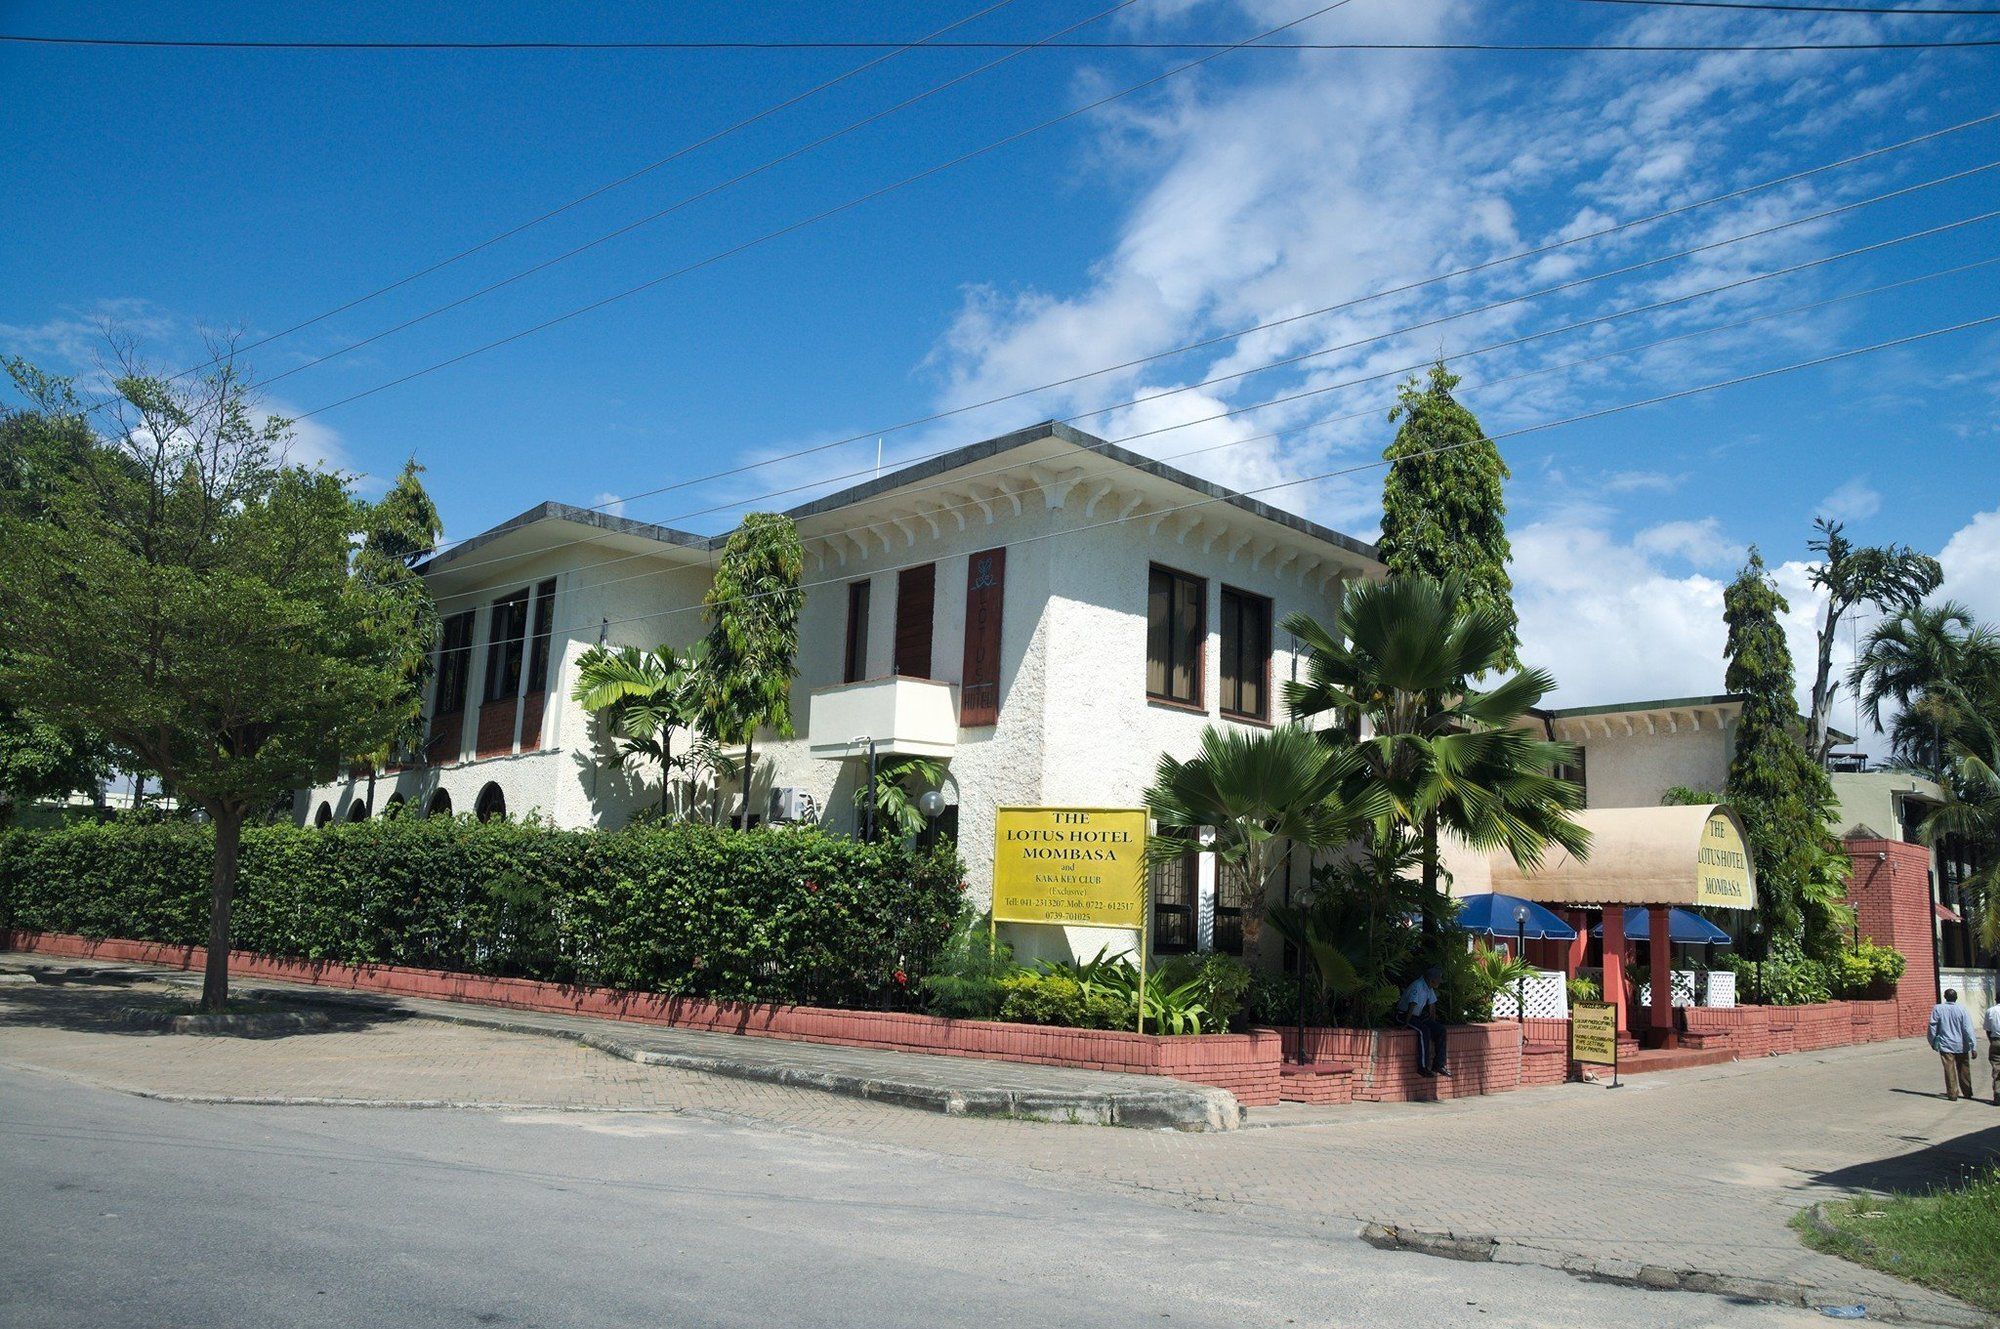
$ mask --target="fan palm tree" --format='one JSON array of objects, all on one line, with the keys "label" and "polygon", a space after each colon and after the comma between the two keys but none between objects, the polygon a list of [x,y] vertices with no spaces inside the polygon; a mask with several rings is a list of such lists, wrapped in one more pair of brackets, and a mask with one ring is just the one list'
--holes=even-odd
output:
[{"label": "fan palm tree", "polygon": [[1885,704],[1897,711],[1889,731],[1898,758],[1929,772],[1943,775],[1953,740],[1972,741],[1983,711],[2000,689],[2000,632],[1979,623],[1969,608],[1953,600],[1907,607],[1885,619],[1866,635],[1850,676],[1870,724],[1882,730]]},{"label": "fan palm tree", "polygon": [[1583,803],[1579,787],[1552,774],[1557,765],[1573,758],[1573,748],[1538,738],[1522,723],[1555,682],[1544,670],[1525,670],[1482,690],[1472,680],[1500,672],[1509,638],[1505,616],[1469,601],[1455,582],[1409,576],[1350,588],[1333,631],[1303,613],[1290,616],[1284,625],[1308,650],[1304,676],[1286,685],[1286,700],[1296,719],[1333,715],[1342,722],[1335,742],[1355,749],[1362,783],[1379,790],[1388,806],[1375,827],[1381,840],[1416,839],[1426,895],[1439,893],[1439,831],[1450,830],[1476,849],[1504,848],[1525,871],[1537,867],[1550,843],[1581,856],[1588,851],[1588,833],[1569,815]]},{"label": "fan palm tree", "polygon": [[[1247,887],[1245,926],[1253,931],[1263,917],[1270,880],[1287,845],[1310,852],[1340,847],[1357,837],[1390,808],[1385,792],[1357,779],[1362,767],[1354,750],[1332,747],[1301,726],[1285,725],[1261,732],[1204,728],[1198,755],[1185,761],[1163,754],[1153,783],[1143,796],[1158,829],[1148,842],[1148,865],[1172,860],[1203,847],[1212,848],[1222,869],[1236,872]],[[1213,846],[1200,845],[1203,830],[1214,830]]]},{"label": "fan palm tree", "polygon": [[595,646],[579,657],[574,699],[587,710],[604,717],[621,765],[642,762],[658,763],[662,773],[660,814],[670,815],[674,773],[685,759],[673,756],[674,732],[694,726],[697,717],[696,684],[701,658],[700,648],[683,653],[663,644],[649,651],[634,647]]}]

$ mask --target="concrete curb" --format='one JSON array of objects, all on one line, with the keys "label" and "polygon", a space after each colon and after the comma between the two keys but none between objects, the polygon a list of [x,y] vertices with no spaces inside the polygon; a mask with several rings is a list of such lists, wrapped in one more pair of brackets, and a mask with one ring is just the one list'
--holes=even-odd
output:
[{"label": "concrete curb", "polygon": [[156,1029],[170,1033],[193,1036],[260,1038],[280,1037],[292,1034],[324,1031],[332,1027],[330,1018],[324,1012],[263,1012],[218,1014],[161,1012],[137,1008],[126,1008],[121,1016],[131,1027]]},{"label": "concrete curb", "polygon": [[284,987],[286,998],[356,1009],[393,1012],[416,1018],[576,1042],[635,1063],[807,1089],[949,1115],[1197,1132],[1234,1130],[1241,1124],[1242,1108],[1226,1090],[1177,1082],[1172,1088],[1073,1093],[1043,1090],[964,1089],[835,1071],[766,1065],[701,1054],[663,1051],[611,1032],[568,1029],[541,1020],[514,1017],[504,1010],[454,1006],[451,1010],[411,1010],[395,998]]},{"label": "concrete curb", "polygon": [[1556,1269],[1582,1279],[1653,1290],[1702,1293],[1770,1304],[1811,1309],[1837,1305],[1864,1304],[1869,1319],[1950,1329],[1991,1329],[1993,1318],[1972,1307],[1916,1297],[1902,1298],[1859,1294],[1850,1289],[1614,1260],[1600,1260],[1484,1235],[1425,1231],[1372,1221],[1361,1228],[1360,1238],[1379,1249],[1408,1251],[1453,1259],[1537,1266]]}]

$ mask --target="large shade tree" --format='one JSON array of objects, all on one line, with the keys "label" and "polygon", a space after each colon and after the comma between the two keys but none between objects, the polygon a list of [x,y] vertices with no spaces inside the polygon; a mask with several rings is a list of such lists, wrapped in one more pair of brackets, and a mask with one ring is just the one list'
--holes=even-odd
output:
[{"label": "large shade tree", "polygon": [[1493,658],[1499,670],[1518,669],[1518,631],[1508,564],[1512,553],[1505,529],[1504,483],[1510,475],[1506,463],[1471,411],[1453,395],[1460,379],[1439,360],[1421,383],[1414,378],[1402,384],[1389,418],[1401,425],[1383,457],[1390,462],[1384,486],[1379,552],[1391,576],[1455,580],[1465,602],[1491,611],[1502,625],[1502,646]]},{"label": "large shade tree", "polygon": [[47,510],[34,520],[0,514],[0,637],[8,643],[4,686],[43,716],[96,730],[160,774],[183,804],[199,808],[214,825],[214,854],[204,1009],[226,1006],[231,916],[242,827],[293,787],[330,777],[344,764],[381,749],[405,722],[412,655],[428,644],[429,601],[421,579],[365,571],[361,553],[380,520],[339,475],[285,462],[288,425],[257,413],[249,384],[223,344],[201,378],[153,376],[120,344],[120,368],[105,433],[89,425],[69,385],[14,365],[13,380],[33,411],[60,433],[66,468]]},{"label": "large shade tree", "polygon": [[705,600],[709,621],[705,665],[701,673],[702,710],[711,732],[720,740],[742,742],[744,754],[741,770],[742,825],[750,825],[755,733],[766,726],[783,738],[792,735],[790,692],[797,670],[798,619],[802,603],[803,550],[795,525],[782,514],[750,513],[726,541]]},{"label": "large shade tree", "polygon": [[1828,600],[1818,629],[1816,663],[1806,741],[1807,754],[1823,762],[1832,746],[1831,714],[1839,684],[1832,667],[1834,645],[1842,619],[1856,607],[1867,606],[1880,610],[1902,610],[1916,607],[1942,582],[1942,568],[1935,558],[1899,545],[1858,546],[1845,536],[1843,523],[1820,517],[1815,524],[1818,534],[1808,545],[1820,560],[1807,570],[1812,586],[1824,592]]},{"label": "large shade tree", "polygon": [[2000,947],[2000,855],[1992,851],[2000,841],[2000,734],[1990,723],[1973,737],[1954,740],[1943,782],[1947,800],[1932,812],[1920,826],[1920,835],[1931,844],[1948,835],[1966,838],[1985,847],[1973,873],[1960,884],[1973,902],[1981,940],[1987,947]]},{"label": "large shade tree", "polygon": [[1743,569],[1723,594],[1727,631],[1725,688],[1744,698],[1726,788],[1728,799],[1744,817],[1756,870],[1759,910],[1767,943],[1786,949],[1799,944],[1815,958],[1829,958],[1839,947],[1846,861],[1829,833],[1836,802],[1824,766],[1807,751],[1797,706],[1793,662],[1781,618],[1790,609],[1754,546]]}]

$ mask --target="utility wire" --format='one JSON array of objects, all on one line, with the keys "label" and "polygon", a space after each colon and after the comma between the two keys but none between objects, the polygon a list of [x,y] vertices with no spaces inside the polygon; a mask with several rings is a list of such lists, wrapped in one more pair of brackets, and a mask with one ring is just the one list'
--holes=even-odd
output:
[{"label": "utility wire", "polygon": [[[469,293],[263,380],[265,386],[328,362],[476,300],[715,195],[1010,62],[1032,50],[1033,46],[1017,49],[826,134],[600,236]],[[1103,20],[1138,1],[1118,0],[1113,5],[1058,30],[1045,40]]]},{"label": "utility wire", "polygon": [[[1321,348],[1063,417],[1059,422],[1072,425],[1108,413],[1376,343],[1557,294],[1594,283],[1765,236],[1999,167],[2000,160],[1920,183],[1681,250],[1575,278],[1560,283]],[[1809,260],[1773,272],[1757,274],[1704,291],[1581,322],[1578,327],[1636,312],[1648,312],[1707,295],[1939,233],[1989,218],[1991,213],[1855,248],[1840,254]],[[792,487],[741,498],[724,505],[664,519],[669,522],[731,508],[797,491]],[[900,460],[899,465],[906,466],[941,457],[956,449],[955,445]],[[1206,419],[1211,420],[1295,399],[1282,397],[1258,406],[1240,408]],[[558,544],[540,552],[591,542],[586,539]],[[857,472],[832,480],[817,481],[807,489],[863,473]],[[682,486],[669,486],[634,497],[645,497]],[[1297,395],[1309,396],[1325,389],[1313,389]]]},{"label": "utility wire", "polygon": [[[1849,42],[1743,43],[1500,43],[1478,42],[1275,42],[1253,39],[1242,43],[1195,41],[1077,41],[1038,43],[998,41],[941,41],[920,43],[923,49],[943,51],[1044,49],[1057,50],[1173,52],[1208,51],[1218,53],[1244,49],[1278,52],[1365,52],[1582,53],[1595,52],[1654,53],[1871,51],[1976,48],[2000,45],[2000,39]],[[783,52],[803,51],[909,49],[919,44],[883,40],[739,40],[427,42],[190,40],[54,37],[0,33],[0,43],[85,47],[176,49],[329,51],[453,51],[457,52],[560,51]]]},{"label": "utility wire", "polygon": [[[658,159],[405,276],[344,303],[236,348],[236,353],[245,353],[348,311],[459,262],[660,169],[696,151],[814,97],[920,46],[1010,5],[1016,0],[998,0],[914,42],[876,57],[683,146]],[[221,356],[178,372],[168,381],[176,381],[220,364]],[[107,404],[109,399],[88,409],[93,411]]]},{"label": "utility wire", "polygon": [[[1612,312],[1478,347],[1446,357],[1449,364],[1626,318],[1646,314],[1914,240],[2000,218],[2000,208],[1970,218],[1765,273],[1756,274],[1693,293]],[[1996,256],[1841,295],[1605,351],[1474,385],[1488,387],[1621,357],[1693,337],[1711,335],[1980,268],[2000,261]],[[1425,367],[1427,360],[1120,437],[1101,440],[1099,446],[1121,445],[1395,377]],[[1348,414],[1322,418],[1283,430],[1207,445],[1160,459],[1167,461],[1278,438],[1377,413],[1383,408],[1376,405]],[[984,470],[898,489],[898,497],[907,498],[940,489],[955,489],[980,480],[1020,471],[1041,462],[1015,461]],[[858,471],[667,518],[676,521],[738,508],[744,503],[815,489],[869,473]],[[450,567],[453,575],[592,542],[580,539],[536,550],[530,555],[505,555]],[[974,506],[965,503],[915,510],[918,518],[929,520]],[[881,523],[875,521],[816,534],[814,539],[854,535]],[[612,558],[594,566],[601,568],[659,555],[649,550]],[[490,588],[436,596],[438,603],[491,595]],[[593,583],[593,588],[635,578],[624,577]],[[661,575],[656,568],[633,576]]]},{"label": "utility wire", "polygon": [[2000,120],[1999,110],[1887,145],[1676,206],[1430,276],[1379,289],[1363,295],[1215,335],[1092,370],[887,425],[879,425],[833,440],[600,502],[584,510],[598,510],[704,484],[939,421],[1098,377],[1234,341],[1246,336],[1334,313],[1596,240],[1856,164]]},{"label": "utility wire", "polygon": [[1761,3],[1754,0],[1578,0],[1583,3],[1591,3],[1635,6],[1751,11],[1904,16],[1983,16],[2000,15],[2000,8],[1947,8],[1852,5]]},{"label": "utility wire", "polygon": [[677,269],[402,376],[304,412],[294,420],[307,419],[436,372],[658,286],[902,189],[1196,68],[1260,39],[1292,28],[1344,6],[1352,0],[1337,0],[1243,41],[1173,67],[1168,70],[899,179]]},{"label": "utility wire", "polygon": [[[2000,312],[1855,348],[1556,419],[1407,454],[1404,459],[1432,456],[1546,431],[1769,379],[2000,322]],[[1175,505],[1164,510],[1130,515],[1021,537],[995,547],[1012,548],[1120,525],[1143,517],[1149,520],[1227,502],[1232,498],[1251,497],[1383,468],[1391,462],[1377,460]],[[716,607],[839,584],[852,578],[834,577],[802,582],[795,588],[747,593],[715,601],[671,608],[566,628],[556,635],[567,637],[587,631],[708,610]],[[936,562],[930,559],[871,570],[871,575],[902,571]],[[511,637],[498,644],[511,644]]]}]

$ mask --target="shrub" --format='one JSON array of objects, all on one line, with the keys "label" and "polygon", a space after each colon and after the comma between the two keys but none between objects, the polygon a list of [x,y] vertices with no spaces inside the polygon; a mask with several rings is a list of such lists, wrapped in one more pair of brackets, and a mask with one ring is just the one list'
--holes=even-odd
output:
[{"label": "shrub", "polygon": [[932,973],[922,979],[919,987],[928,1013],[946,1017],[993,1019],[999,1016],[1003,994],[1000,979],[1018,971],[1010,944],[992,935],[990,917],[963,909]]},{"label": "shrub", "polygon": [[1158,964],[1160,988],[1169,992],[1192,985],[1194,1001],[1204,1010],[1203,1024],[1211,1032],[1239,1029],[1249,1022],[1242,1017],[1255,975],[1250,966],[1238,957],[1214,953],[1193,953],[1169,957]]},{"label": "shrub", "polygon": [[[737,831],[692,825],[565,831],[534,823],[428,817],[343,824],[321,830],[282,826],[245,828],[235,925],[236,944],[246,950],[318,961],[393,964],[722,999],[872,1006],[892,1001],[935,970],[961,905],[960,867],[953,853],[855,842],[810,830]],[[122,822],[0,835],[0,926],[187,945],[206,941],[212,835],[205,825]]]},{"label": "shrub", "polygon": [[1732,953],[1723,958],[1723,964],[1737,975],[1739,999],[1747,993],[1749,1002],[1770,1005],[1801,1005],[1829,1001],[1832,997],[1832,977],[1826,964],[1805,957],[1795,941],[1780,940],[1772,942],[1771,953],[1760,963]]},{"label": "shrub", "polygon": [[1842,999],[1880,999],[1892,996],[1906,966],[1905,956],[1892,948],[1878,945],[1870,941],[1863,941],[1856,947],[1837,956],[1830,968],[1832,990]]},{"label": "shrub", "polygon": [[1601,997],[1601,988],[1597,980],[1582,975],[1570,977],[1565,983],[1570,1004],[1598,1002]]},{"label": "shrub", "polygon": [[1074,978],[1060,972],[1020,970],[997,980],[1002,993],[1000,1018],[1025,1023],[1077,1028],[1114,1029],[1134,1027],[1136,1015],[1131,1004],[1102,989],[1088,989]]}]

